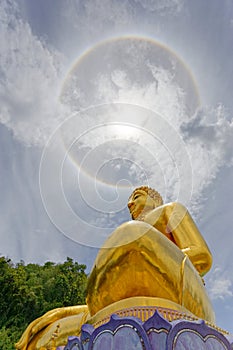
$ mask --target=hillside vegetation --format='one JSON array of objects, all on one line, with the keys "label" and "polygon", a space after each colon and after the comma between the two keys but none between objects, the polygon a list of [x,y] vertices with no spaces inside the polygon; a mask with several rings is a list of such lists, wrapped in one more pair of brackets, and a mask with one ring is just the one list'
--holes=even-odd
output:
[{"label": "hillside vegetation", "polygon": [[0,350],[13,350],[14,346],[29,323],[49,310],[59,307],[72,305],[85,304],[85,293],[87,277],[85,272],[86,266],[73,261],[69,256],[64,263],[56,264],[52,262],[47,262],[43,265],[33,264],[29,264],[25,265],[23,261],[19,263],[15,264],[9,259],[5,257],[0,257]]}]

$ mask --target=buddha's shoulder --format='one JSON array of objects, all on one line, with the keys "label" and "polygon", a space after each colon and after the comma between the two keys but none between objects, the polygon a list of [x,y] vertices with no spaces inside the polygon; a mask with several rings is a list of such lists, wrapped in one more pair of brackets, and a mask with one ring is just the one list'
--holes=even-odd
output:
[{"label": "buddha's shoulder", "polygon": [[177,210],[188,211],[188,210],[182,203],[178,202],[171,202],[164,204],[161,206],[155,209],[155,210],[158,209],[166,209]]},{"label": "buddha's shoulder", "polygon": [[178,202],[171,202],[162,205],[154,209],[148,213],[145,217],[145,222],[149,222],[151,225],[150,218],[159,218],[162,220],[167,219],[165,220],[169,220],[169,218],[180,215],[185,216],[185,215],[190,216],[190,215],[187,208],[182,204]]}]

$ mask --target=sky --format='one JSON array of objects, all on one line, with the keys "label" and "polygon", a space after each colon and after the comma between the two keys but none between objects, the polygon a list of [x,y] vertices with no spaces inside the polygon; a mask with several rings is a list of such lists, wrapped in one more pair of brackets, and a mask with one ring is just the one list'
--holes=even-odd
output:
[{"label": "sky", "polygon": [[232,0],[55,0],[0,0],[0,189],[1,193],[0,212],[0,253],[16,262],[22,261],[42,264],[47,261],[63,262],[67,256],[87,265],[87,273],[91,268],[99,248],[114,229],[130,218],[127,208],[127,200],[135,186],[148,185],[161,193],[165,203],[179,201],[187,207],[208,244],[213,256],[213,267],[205,278],[207,289],[215,310],[217,325],[233,333],[233,260],[231,252],[233,245],[232,233],[233,125],[233,4]]}]

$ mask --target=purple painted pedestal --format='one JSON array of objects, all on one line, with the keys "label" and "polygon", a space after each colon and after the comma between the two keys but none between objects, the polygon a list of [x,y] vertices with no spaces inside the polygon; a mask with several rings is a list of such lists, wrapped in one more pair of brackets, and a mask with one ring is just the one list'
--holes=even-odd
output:
[{"label": "purple painted pedestal", "polygon": [[225,335],[213,328],[208,326],[203,320],[195,321],[187,321],[182,319],[170,322],[165,319],[156,311],[153,316],[143,323],[140,319],[133,317],[127,317],[121,318],[112,314],[110,321],[103,325],[95,329],[92,325],[87,324],[83,325],[80,337],[69,337],[68,343],[63,350],[233,350],[233,337]]}]

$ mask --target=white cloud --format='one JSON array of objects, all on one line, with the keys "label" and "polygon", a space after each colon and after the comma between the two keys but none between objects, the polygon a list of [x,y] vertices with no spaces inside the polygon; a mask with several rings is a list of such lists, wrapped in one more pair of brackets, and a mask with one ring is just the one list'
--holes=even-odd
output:
[{"label": "white cloud", "polygon": [[229,278],[229,276],[225,276],[225,275],[221,269],[217,267],[212,274],[211,277],[208,282],[208,289],[210,297],[212,300],[221,299],[223,300],[227,298],[233,298],[232,282]]},{"label": "white cloud", "polygon": [[184,0],[135,0],[135,2],[137,2],[141,4],[141,6],[147,10],[154,12],[156,11],[157,12],[163,14],[168,12],[174,14],[179,13],[183,7],[184,3]]},{"label": "white cloud", "polygon": [[43,145],[46,140],[57,124],[57,122],[61,116],[61,106],[57,106],[57,100],[62,67],[62,57],[54,50],[49,47],[32,33],[30,26],[20,18],[20,14],[14,1],[4,1],[1,2],[0,11],[0,36],[0,60],[1,64],[0,77],[0,122],[4,124],[13,131],[15,137],[27,144],[36,144]]},{"label": "white cloud", "polygon": [[[177,131],[184,140],[186,149],[190,157],[193,173],[193,199],[192,210],[197,212],[199,208],[199,204],[202,192],[213,180],[221,166],[226,165],[232,165],[233,157],[233,120],[230,120],[224,107],[220,105],[215,108],[211,107],[207,107],[199,110],[193,117],[189,119],[186,113],[185,100],[185,92],[173,78],[172,74],[168,71],[160,67],[150,67],[153,73],[155,80],[146,84],[137,84],[128,77],[126,71],[114,71],[111,76],[104,74],[100,75],[96,82],[96,99],[106,102],[112,101],[117,102],[135,104],[148,108],[161,114]],[[169,185],[175,186],[175,182]],[[170,169],[172,179],[172,169]]]},{"label": "white cloud", "polygon": [[[151,183],[158,184],[158,163],[162,172],[162,179],[159,184],[166,182],[167,195],[170,200],[176,200],[181,187],[184,191],[185,184],[181,182],[180,173],[176,170],[177,165],[174,161],[174,155],[177,162],[183,163],[184,152],[189,155],[193,173],[192,188],[186,188],[187,193],[192,193],[192,199],[190,209],[194,215],[200,211],[203,191],[215,178],[221,166],[232,163],[233,123],[222,105],[212,108],[202,108],[192,118],[186,109],[190,98],[182,87],[181,82],[176,79],[173,71],[145,61],[147,80],[139,81],[125,69],[115,69],[110,72],[99,72],[94,81],[94,89],[92,89],[91,98],[85,92],[82,97],[82,105],[88,105],[88,97],[93,104],[110,103],[122,103],[138,105],[159,113],[167,123],[167,128],[174,128],[177,137],[184,140],[181,150],[174,142],[169,155],[165,144],[159,148],[152,142],[149,146],[146,134],[147,125],[138,125],[145,129],[141,136],[141,140],[144,144],[144,155],[132,145],[133,149],[127,148],[127,155],[132,151],[134,161],[139,162],[144,169],[149,169]],[[113,121],[110,117],[111,113],[106,113],[105,122]],[[182,177],[191,175],[184,167]],[[149,148],[155,154],[152,158],[148,153]],[[137,124],[136,115],[133,121]],[[161,131],[164,135],[169,131]]]},{"label": "white cloud", "polygon": [[228,118],[227,112],[221,104],[215,108],[205,108],[197,112],[188,122],[184,122],[181,126],[181,130],[187,143],[190,145],[190,149],[192,149],[193,162],[197,161],[199,165],[205,166],[209,173],[209,176],[215,176],[221,165],[228,166],[232,165],[233,157],[233,119]]},{"label": "white cloud", "polygon": [[[127,24],[130,18],[130,12],[132,11],[132,7],[130,6],[128,1],[124,0],[120,2],[111,0],[86,0],[84,6],[86,11],[85,15],[89,18],[95,19],[100,26],[101,21],[103,26],[111,22],[121,24]],[[94,25],[93,28],[94,30]]]},{"label": "white cloud", "polygon": [[111,77],[112,82],[119,88],[123,88],[122,89],[126,88],[130,88],[130,82],[128,78],[127,77],[127,73],[123,70],[116,70],[112,72]]},{"label": "white cloud", "polygon": [[73,1],[68,0],[63,2],[63,10],[66,17],[71,21],[73,26],[79,29],[79,31],[83,32],[85,36],[89,38],[94,35],[94,38],[100,34],[102,35],[112,30],[121,30],[128,27],[132,21],[134,14],[135,10],[128,0],[119,1],[117,0],[87,0],[81,4],[81,2]]},{"label": "white cloud", "polygon": [[[33,34],[29,25],[21,20],[15,2],[3,1],[0,8],[1,22],[1,49],[0,96],[1,105],[0,114],[0,121],[14,132],[15,137],[27,144],[43,145],[57,125],[64,120],[70,107],[77,110],[97,104],[117,102],[138,105],[159,113],[176,130],[178,137],[184,137],[185,142],[184,146],[185,150],[190,156],[193,172],[193,208],[197,210],[200,197],[203,190],[215,177],[220,167],[226,164],[232,164],[232,158],[233,122],[226,118],[226,112],[222,106],[201,111],[191,118],[187,110],[193,90],[188,97],[182,82],[182,77],[188,78],[184,71],[180,76],[176,76],[176,65],[168,65],[171,61],[171,56],[167,57],[159,51],[157,56],[158,62],[153,62],[154,53],[147,41],[143,42],[135,41],[114,47],[112,52],[117,55],[115,63],[110,55],[106,56],[102,66],[97,66],[89,75],[88,68],[82,81],[73,79],[65,93],[69,97],[63,96],[63,101],[67,103],[62,106],[58,103],[59,88],[61,80],[62,57]],[[150,175],[161,163],[161,168],[166,170],[167,187],[172,189],[173,195],[179,192],[178,179],[172,163],[172,158],[166,163],[167,154],[162,153],[154,158],[154,168],[150,166]],[[85,10],[89,18],[94,17],[94,10],[98,10],[96,16],[99,22],[105,5],[108,13],[125,13],[124,18],[128,16],[125,11],[125,1],[117,8],[116,3],[109,0],[102,2],[96,0],[85,2]],[[161,8],[178,8],[179,1],[155,2],[148,2],[144,1],[143,5],[155,10]],[[93,63],[95,58],[102,59],[102,54],[108,52],[108,46],[103,46],[102,51],[88,63]],[[85,125],[86,131],[93,124],[88,117],[82,120]],[[147,155],[146,162],[151,166],[151,156]],[[179,154],[179,150],[174,144],[174,153]],[[142,152],[138,150],[135,154],[140,158]],[[91,27],[96,29],[94,21]],[[158,175],[155,171],[154,178]],[[118,58],[118,46],[120,54]],[[78,77],[80,72],[76,71]]]},{"label": "white cloud", "polygon": [[190,120],[181,124],[180,128],[187,146],[187,149],[190,155],[194,175],[193,180],[193,192],[194,196],[193,201],[193,207],[197,212],[200,208],[199,205],[202,194],[202,190],[206,188],[213,180],[222,166],[232,166],[233,162],[233,121],[228,116],[226,111],[222,105],[220,105],[215,108],[211,107],[207,107],[199,110]]},{"label": "white cloud", "polygon": [[172,123],[176,127],[180,122],[186,118],[185,94],[183,90],[173,78],[173,75],[168,70],[150,65],[148,66],[154,79],[152,81],[145,83],[132,81],[125,70],[114,70],[111,75],[105,74],[99,74],[95,83],[96,87],[95,100],[104,103],[118,102],[139,105],[159,113]]}]

